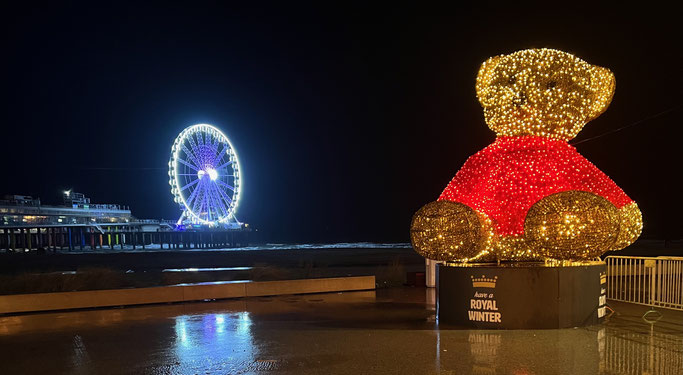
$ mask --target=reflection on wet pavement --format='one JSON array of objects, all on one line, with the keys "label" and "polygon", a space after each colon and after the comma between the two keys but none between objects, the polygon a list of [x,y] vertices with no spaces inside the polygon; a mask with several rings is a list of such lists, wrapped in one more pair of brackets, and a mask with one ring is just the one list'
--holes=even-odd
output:
[{"label": "reflection on wet pavement", "polygon": [[404,373],[487,374],[681,374],[683,370],[683,313],[663,310],[664,317],[655,324],[647,324],[640,318],[646,307],[611,302],[615,312],[605,324],[584,328],[556,330],[478,331],[439,326],[434,317],[433,292],[419,287],[360,292],[271,297],[189,304],[175,304],[132,308],[24,315],[0,317],[0,374],[64,373],[69,374],[214,374],[290,373],[389,374]]}]

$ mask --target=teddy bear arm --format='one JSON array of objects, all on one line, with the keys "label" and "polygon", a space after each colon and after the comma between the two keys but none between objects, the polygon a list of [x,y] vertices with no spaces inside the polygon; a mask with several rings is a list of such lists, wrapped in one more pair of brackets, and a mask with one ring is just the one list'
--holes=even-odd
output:
[{"label": "teddy bear arm", "polygon": [[623,206],[619,209],[620,217],[619,232],[616,240],[613,246],[612,250],[620,250],[630,245],[640,236],[643,226],[642,213],[635,202],[632,202]]}]

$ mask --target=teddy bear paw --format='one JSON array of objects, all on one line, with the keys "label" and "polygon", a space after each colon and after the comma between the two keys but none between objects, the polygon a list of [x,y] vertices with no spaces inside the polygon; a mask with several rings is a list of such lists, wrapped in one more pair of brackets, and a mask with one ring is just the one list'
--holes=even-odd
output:
[{"label": "teddy bear paw", "polygon": [[486,215],[477,211],[462,203],[441,200],[427,204],[418,210],[413,217],[411,225],[411,240],[414,250],[425,258],[442,261],[485,261],[490,260],[489,248],[493,237],[493,231],[491,222]]},{"label": "teddy bear paw", "polygon": [[589,260],[599,256],[605,252],[614,249],[618,237],[621,218],[619,210],[613,204],[603,197],[585,191],[571,190],[550,195],[535,203],[529,210],[525,218],[524,230],[526,242],[537,252],[548,258],[567,260]]}]

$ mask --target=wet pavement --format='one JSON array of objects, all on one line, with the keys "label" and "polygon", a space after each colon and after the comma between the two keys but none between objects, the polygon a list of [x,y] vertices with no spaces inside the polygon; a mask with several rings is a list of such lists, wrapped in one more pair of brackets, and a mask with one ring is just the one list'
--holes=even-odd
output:
[{"label": "wet pavement", "polygon": [[259,374],[263,373],[322,374],[683,374],[683,313],[661,309],[662,318],[652,325],[641,318],[647,307],[610,302],[614,311],[605,324],[583,328],[555,330],[515,330],[511,331],[469,330],[439,326],[435,318],[433,291],[422,288],[396,288],[377,291],[288,296],[100,310],[9,316],[0,317],[0,374]]}]

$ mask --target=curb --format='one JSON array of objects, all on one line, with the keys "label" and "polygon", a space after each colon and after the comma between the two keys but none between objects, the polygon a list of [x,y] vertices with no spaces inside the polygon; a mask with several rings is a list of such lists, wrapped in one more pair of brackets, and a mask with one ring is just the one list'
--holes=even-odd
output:
[{"label": "curb", "polygon": [[27,294],[0,296],[0,314],[4,314],[47,311],[149,304],[194,301],[210,299],[219,299],[297,294],[368,290],[375,289],[375,276],[358,276],[352,277],[308,279],[256,282],[247,281],[225,282],[214,282],[157,287],[69,292]]}]

